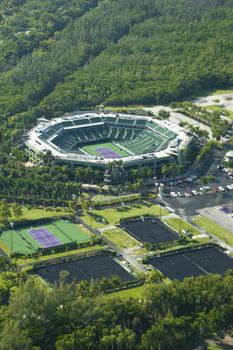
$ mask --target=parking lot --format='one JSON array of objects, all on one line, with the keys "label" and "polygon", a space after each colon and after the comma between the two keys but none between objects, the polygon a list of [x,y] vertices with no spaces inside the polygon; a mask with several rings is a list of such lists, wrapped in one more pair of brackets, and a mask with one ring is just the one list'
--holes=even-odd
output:
[{"label": "parking lot", "polygon": [[216,247],[209,247],[205,248],[193,250],[183,253],[172,254],[164,256],[158,257],[153,258],[149,260],[149,264],[153,265],[157,269],[163,273],[164,275],[173,280],[174,279],[182,280],[186,277],[196,276],[203,275],[210,273],[221,274],[225,272],[229,269],[233,269],[233,259],[224,253]]},{"label": "parking lot", "polygon": [[107,278],[114,276],[119,276],[122,281],[129,281],[134,280],[134,276],[132,275],[112,258],[105,254],[84,258],[60,263],[38,268],[32,271],[32,274],[37,274],[48,282],[53,283],[59,280],[61,271],[68,271],[69,274],[67,278],[67,282],[71,282],[74,280],[78,282],[85,280],[95,279],[96,280],[106,277]]},{"label": "parking lot", "polygon": [[158,219],[150,218],[141,218],[131,221],[124,221],[123,229],[131,235],[138,240],[142,242],[147,242],[155,244],[164,243],[172,241],[178,239],[178,234],[177,234],[166,226],[160,221]]},{"label": "parking lot", "polygon": [[[228,149],[224,149],[215,151],[212,162],[209,163],[202,172],[193,173],[186,179],[178,182],[165,184],[163,188],[164,196],[164,200],[170,207],[184,209],[186,215],[192,216],[197,214],[197,210],[208,207],[212,207],[217,205],[226,204],[232,202],[233,196],[233,176],[229,176],[227,172],[218,168],[219,164],[221,164],[223,157]],[[209,174],[213,175],[213,181],[204,186],[200,179],[200,178]]]}]

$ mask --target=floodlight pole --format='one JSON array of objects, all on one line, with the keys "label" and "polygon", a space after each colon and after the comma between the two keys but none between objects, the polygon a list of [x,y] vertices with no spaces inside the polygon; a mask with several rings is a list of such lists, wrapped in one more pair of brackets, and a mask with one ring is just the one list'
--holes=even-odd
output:
[{"label": "floodlight pole", "polygon": [[90,219],[90,226],[92,232],[92,217],[91,213],[93,209],[90,205],[89,209]]},{"label": "floodlight pole", "polygon": [[144,217],[142,216],[140,217],[141,221],[141,242],[143,242],[142,238],[143,234],[143,225]]},{"label": "floodlight pole", "polygon": [[13,253],[13,231],[14,223],[12,222],[10,222],[11,232],[11,253]]},{"label": "floodlight pole", "polygon": [[182,222],[181,217],[180,215],[179,226],[179,232],[181,235],[182,229]]},{"label": "floodlight pole", "polygon": [[181,208],[178,210],[179,214],[179,220],[180,218],[179,225],[179,232],[181,235],[182,231],[182,218],[184,213],[182,209]]},{"label": "floodlight pole", "polygon": [[121,202],[122,208],[122,225],[124,222],[124,211],[125,203],[123,202]]},{"label": "floodlight pole", "polygon": [[162,205],[161,207],[162,203],[162,197],[163,199],[162,194],[162,192],[160,186],[159,188],[159,196],[158,194],[159,202],[159,209],[160,207],[159,214],[160,220],[161,222],[162,214]]}]

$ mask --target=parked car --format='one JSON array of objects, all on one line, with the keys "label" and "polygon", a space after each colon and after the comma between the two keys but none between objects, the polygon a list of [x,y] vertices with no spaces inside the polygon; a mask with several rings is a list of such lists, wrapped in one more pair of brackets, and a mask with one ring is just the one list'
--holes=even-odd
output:
[{"label": "parked car", "polygon": [[170,192],[170,195],[173,197],[178,197],[178,194],[175,192]]},{"label": "parked car", "polygon": [[219,192],[219,189],[217,187],[213,187],[215,188],[212,188],[212,192],[216,192],[215,193]]},{"label": "parked car", "polygon": [[217,169],[221,171],[225,168],[221,165],[217,165]]},{"label": "parked car", "polygon": [[220,191],[225,191],[225,188],[221,186],[218,187]]},{"label": "parked car", "polygon": [[198,195],[200,193],[195,190],[192,190],[192,192],[194,195]]}]

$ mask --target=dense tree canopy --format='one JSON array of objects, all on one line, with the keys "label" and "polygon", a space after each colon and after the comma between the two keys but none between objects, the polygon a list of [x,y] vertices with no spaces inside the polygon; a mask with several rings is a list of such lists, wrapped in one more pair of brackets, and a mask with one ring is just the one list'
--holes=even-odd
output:
[{"label": "dense tree canopy", "polygon": [[132,299],[122,299],[104,294],[94,281],[68,285],[64,280],[64,275],[59,283],[52,288],[46,288],[39,280],[32,277],[25,279],[24,275],[16,277],[16,273],[11,272],[11,278],[3,271],[0,282],[0,350],[30,349],[57,350],[91,350],[95,349],[108,350],[122,349],[141,350],[172,350],[176,349],[185,350],[194,349],[206,339],[231,329],[233,322],[233,303],[232,299],[233,289],[233,277],[231,273],[226,273],[223,277],[212,275],[186,279],[184,282],[175,282],[169,285],[165,284],[153,284],[148,286],[146,294],[142,300]]},{"label": "dense tree canopy", "polygon": [[[229,0],[146,0],[116,0],[112,1],[96,0],[69,0],[64,3],[60,0],[53,1],[29,0],[0,1],[0,142],[0,190],[5,195],[30,195],[47,198],[71,198],[72,193],[78,192],[80,179],[88,183],[94,178],[98,184],[104,180],[98,169],[93,177],[88,169],[83,170],[82,176],[72,173],[68,169],[57,167],[51,169],[49,157],[45,158],[46,167],[25,169],[22,163],[25,155],[17,148],[23,134],[36,122],[38,117],[45,116],[51,118],[76,109],[87,109],[99,104],[121,105],[133,103],[141,103],[146,104],[166,102],[181,99],[190,94],[200,94],[202,90],[224,85],[231,85],[233,80],[232,55],[233,2]],[[214,118],[217,114],[204,112],[201,119],[218,126],[211,125],[215,138],[220,138],[228,124],[219,127],[219,119]],[[196,118],[196,109],[185,111]],[[43,188],[45,180],[48,187]],[[65,182],[67,191],[62,187]]]},{"label": "dense tree canopy", "polygon": [[[124,0],[112,1],[69,0],[64,8],[59,1],[38,2],[23,1],[22,7],[10,2],[2,2],[3,13],[2,44],[1,56],[7,57],[7,64],[12,61],[16,68],[0,74],[0,87],[2,94],[0,98],[1,116],[10,115],[27,110],[41,103],[39,107],[29,113],[56,115],[65,111],[93,106],[101,102],[112,104],[167,102],[210,87],[232,84],[232,71],[231,58],[232,46],[231,33],[233,6],[232,2],[224,0],[178,1],[145,0],[141,1]],[[22,52],[9,53],[21,38],[18,32],[23,26],[25,46],[30,43],[31,47],[26,49],[22,44],[18,45]],[[35,35],[37,43],[33,44],[33,40],[26,38],[31,35]],[[30,12],[30,16],[23,16],[24,12]],[[13,45],[9,44],[7,40],[13,40]],[[64,21],[59,26],[59,20]],[[45,39],[40,38],[44,35]]]}]

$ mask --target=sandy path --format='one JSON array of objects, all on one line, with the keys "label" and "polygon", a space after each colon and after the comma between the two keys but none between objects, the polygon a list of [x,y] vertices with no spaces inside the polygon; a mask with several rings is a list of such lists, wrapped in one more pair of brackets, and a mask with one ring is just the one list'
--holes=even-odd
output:
[{"label": "sandy path", "polygon": [[170,116],[169,120],[173,123],[177,125],[182,121],[194,125],[192,126],[200,127],[200,129],[205,130],[207,130],[210,136],[210,138],[212,138],[212,134],[211,129],[207,126],[199,122],[180,113],[175,112],[174,110],[169,107],[159,106],[154,106],[156,107],[152,107],[144,108],[144,110],[149,111],[155,114],[155,115],[161,110],[165,110],[170,112]]},{"label": "sandy path", "polygon": [[211,96],[201,97],[194,100],[193,102],[197,105],[201,107],[204,107],[212,105],[217,105],[222,107],[231,111],[233,111],[233,93],[228,93],[230,94],[222,94]]}]

